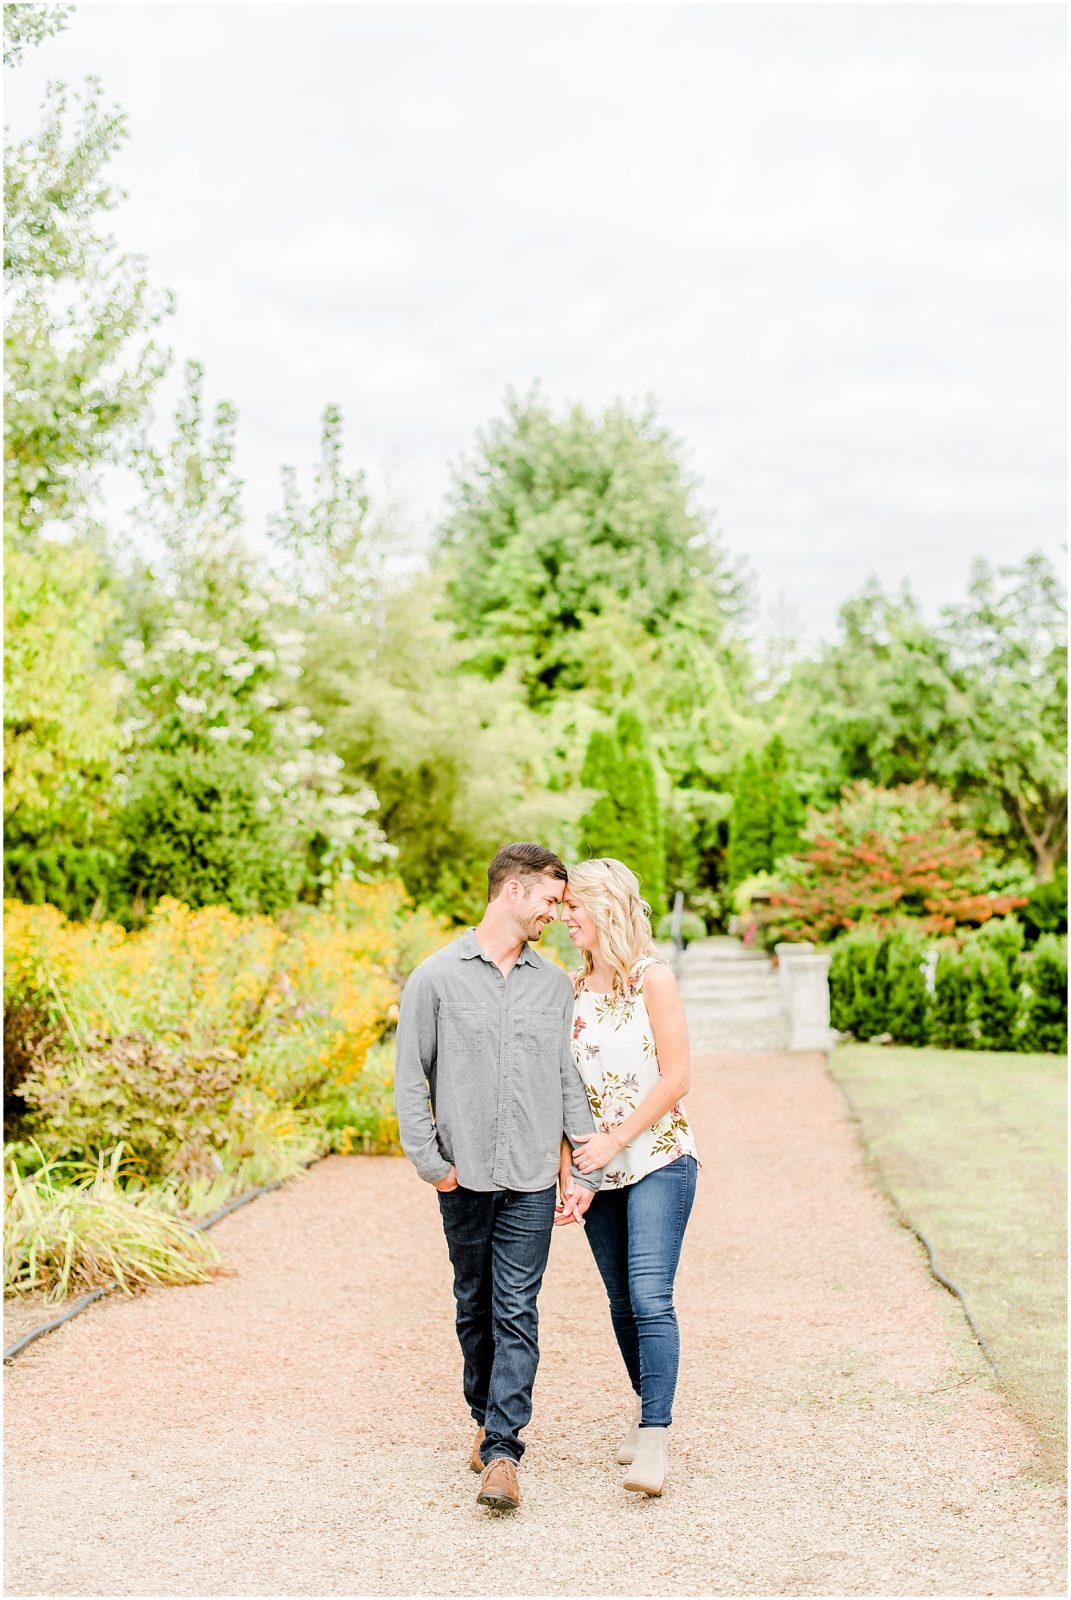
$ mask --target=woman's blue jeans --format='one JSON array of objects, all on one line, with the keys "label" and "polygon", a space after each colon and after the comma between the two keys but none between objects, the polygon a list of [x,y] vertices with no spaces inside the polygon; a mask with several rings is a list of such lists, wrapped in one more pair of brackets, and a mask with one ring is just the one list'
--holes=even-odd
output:
[{"label": "woman's blue jeans", "polygon": [[684,1155],[627,1186],[597,1192],[585,1216],[585,1232],[608,1294],[612,1324],[633,1389],[642,1399],[641,1427],[669,1427],[679,1365],[679,1329],[673,1302],[673,1286],[685,1230],[696,1192],[697,1162],[692,1155]]}]

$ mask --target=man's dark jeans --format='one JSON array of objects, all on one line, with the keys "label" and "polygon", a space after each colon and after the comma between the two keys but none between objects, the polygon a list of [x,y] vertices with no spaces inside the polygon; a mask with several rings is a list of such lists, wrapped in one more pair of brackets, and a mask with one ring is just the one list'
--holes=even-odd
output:
[{"label": "man's dark jeans", "polygon": [[529,1193],[511,1190],[480,1192],[461,1188],[437,1194],[453,1269],[457,1332],[464,1359],[463,1389],[474,1420],[486,1430],[481,1452],[484,1463],[503,1455],[518,1463],[525,1447],[518,1434],[531,1418],[533,1385],[538,1362],[538,1328],[537,1299],[548,1258],[553,1227],[556,1187]]}]

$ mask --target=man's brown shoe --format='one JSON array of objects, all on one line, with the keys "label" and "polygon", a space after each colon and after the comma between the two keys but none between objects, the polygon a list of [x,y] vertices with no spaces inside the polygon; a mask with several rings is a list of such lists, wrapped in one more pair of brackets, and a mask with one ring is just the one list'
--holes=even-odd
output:
[{"label": "man's brown shoe", "polygon": [[517,1509],[521,1498],[516,1465],[510,1458],[498,1457],[489,1462],[483,1471],[477,1502],[499,1511]]},{"label": "man's brown shoe", "polygon": [[472,1448],[470,1458],[470,1464],[473,1471],[482,1474],[484,1465],[480,1452],[480,1448],[485,1436],[485,1428],[479,1427]]}]

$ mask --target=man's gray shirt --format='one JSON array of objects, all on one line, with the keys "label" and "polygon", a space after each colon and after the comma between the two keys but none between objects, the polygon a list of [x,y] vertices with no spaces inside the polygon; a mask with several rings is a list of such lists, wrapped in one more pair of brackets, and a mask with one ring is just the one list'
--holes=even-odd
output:
[{"label": "man's gray shirt", "polygon": [[[456,941],[421,962],[403,989],[397,1032],[395,1099],[403,1149],[425,1182],[438,1183],[455,1167],[460,1187],[479,1191],[514,1190],[530,1192],[550,1187],[557,1179],[562,1133],[572,1141],[595,1130],[589,1102],[572,1053],[573,991],[569,976],[525,944],[507,978],[483,950],[471,928]],[[581,1174],[573,1167],[574,1178],[588,1188],[598,1188],[602,1174]]]}]

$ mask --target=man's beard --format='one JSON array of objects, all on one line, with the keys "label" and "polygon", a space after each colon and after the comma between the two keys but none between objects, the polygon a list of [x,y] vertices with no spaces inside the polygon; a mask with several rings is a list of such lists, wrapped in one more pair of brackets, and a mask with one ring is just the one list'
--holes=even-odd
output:
[{"label": "man's beard", "polygon": [[526,940],[534,941],[538,941],[545,925],[544,921],[542,917],[533,917],[524,929],[524,936]]}]

